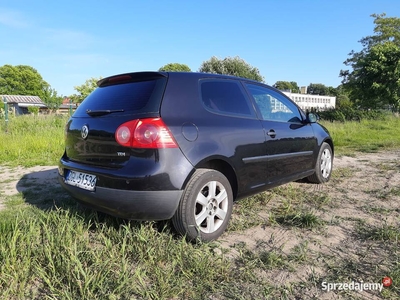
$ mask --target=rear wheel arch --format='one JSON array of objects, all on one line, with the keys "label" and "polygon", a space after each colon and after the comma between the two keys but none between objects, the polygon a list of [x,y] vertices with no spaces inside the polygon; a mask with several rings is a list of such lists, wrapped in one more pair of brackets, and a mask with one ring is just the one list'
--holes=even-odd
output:
[{"label": "rear wheel arch", "polygon": [[236,199],[238,191],[238,183],[236,174],[233,167],[227,162],[225,160],[219,159],[214,159],[198,164],[195,169],[199,168],[210,169],[215,170],[220,172],[227,178],[230,183],[232,190],[234,199]]},{"label": "rear wheel arch", "polygon": [[235,199],[236,199],[238,191],[238,182],[236,174],[234,168],[226,161],[222,159],[218,158],[200,162],[195,167],[188,175],[182,186],[182,189],[185,189],[188,183],[197,169],[209,169],[218,171],[222,173],[228,180],[231,186],[234,198]]}]

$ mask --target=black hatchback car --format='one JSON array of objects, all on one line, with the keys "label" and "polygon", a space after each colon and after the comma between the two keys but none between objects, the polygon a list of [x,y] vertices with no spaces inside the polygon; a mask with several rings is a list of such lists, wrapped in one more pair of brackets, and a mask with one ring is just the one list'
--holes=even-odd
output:
[{"label": "black hatchback car", "polygon": [[264,84],[246,79],[222,75],[198,73],[169,72],[139,72],[112,76],[98,81],[98,88],[81,103],[66,125],[65,152],[60,161],[59,170],[59,181],[66,190],[79,201],[99,211],[122,218],[140,220],[163,220],[171,218],[176,230],[191,240],[198,239],[209,241],[218,238],[227,227],[232,211],[233,200],[245,197],[285,183],[305,178],[316,183],[324,183],[330,179],[333,160],[333,142],[327,130],[316,122],[318,117],[311,113],[306,114],[294,103],[278,90]]}]

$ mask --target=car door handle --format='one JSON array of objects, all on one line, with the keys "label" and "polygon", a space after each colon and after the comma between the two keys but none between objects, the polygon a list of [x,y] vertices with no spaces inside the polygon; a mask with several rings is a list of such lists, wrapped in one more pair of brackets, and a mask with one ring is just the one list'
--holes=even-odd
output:
[{"label": "car door handle", "polygon": [[273,138],[275,138],[276,134],[276,132],[275,131],[271,129],[271,131],[270,129],[267,133],[267,135]]}]

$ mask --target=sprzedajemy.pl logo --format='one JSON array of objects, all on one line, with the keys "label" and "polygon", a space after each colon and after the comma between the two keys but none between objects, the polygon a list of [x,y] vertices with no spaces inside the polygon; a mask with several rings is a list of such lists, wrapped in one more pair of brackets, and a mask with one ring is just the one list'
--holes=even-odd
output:
[{"label": "sprzedajemy.pl logo", "polygon": [[364,291],[371,290],[369,291],[377,290],[381,292],[383,288],[384,287],[388,287],[392,285],[392,279],[389,277],[384,277],[381,283],[361,282],[357,282],[353,281],[348,283],[338,283],[322,282],[321,286],[323,291],[328,291],[326,292],[338,290],[337,291],[345,290]]}]

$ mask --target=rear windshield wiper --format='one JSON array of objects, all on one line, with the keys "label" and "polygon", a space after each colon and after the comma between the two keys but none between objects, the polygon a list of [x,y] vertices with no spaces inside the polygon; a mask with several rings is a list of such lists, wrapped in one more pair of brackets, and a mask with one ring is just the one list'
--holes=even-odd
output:
[{"label": "rear windshield wiper", "polygon": [[86,112],[88,115],[93,116],[100,116],[108,114],[120,112],[124,112],[124,109],[110,110],[93,110],[87,109]]}]

